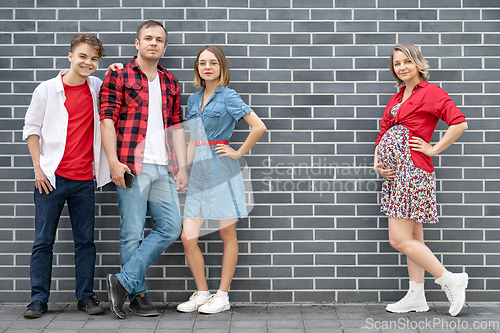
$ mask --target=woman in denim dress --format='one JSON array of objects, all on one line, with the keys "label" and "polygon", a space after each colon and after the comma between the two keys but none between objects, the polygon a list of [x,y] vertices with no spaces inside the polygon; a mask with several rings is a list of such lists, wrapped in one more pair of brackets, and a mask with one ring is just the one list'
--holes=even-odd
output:
[{"label": "woman in denim dress", "polygon": [[[191,137],[188,147],[188,164],[192,163],[192,167],[184,211],[183,231],[181,236],[187,261],[194,278],[197,288],[189,300],[179,305],[176,310],[183,312],[217,313],[230,309],[228,291],[236,267],[238,254],[238,243],[236,235],[236,223],[238,219],[247,215],[244,184],[238,159],[250,150],[267,129],[260,119],[233,89],[228,88],[230,75],[227,61],[221,49],[215,46],[209,45],[202,48],[198,54],[194,70],[194,84],[202,90],[190,96],[187,106],[187,116]],[[219,220],[219,232],[223,245],[222,269],[220,286],[216,294],[210,294],[206,280],[204,259],[198,244],[199,230],[206,219]],[[242,118],[245,120],[251,128],[249,135],[239,149],[235,150],[228,145],[228,140],[232,135],[236,122]]]}]

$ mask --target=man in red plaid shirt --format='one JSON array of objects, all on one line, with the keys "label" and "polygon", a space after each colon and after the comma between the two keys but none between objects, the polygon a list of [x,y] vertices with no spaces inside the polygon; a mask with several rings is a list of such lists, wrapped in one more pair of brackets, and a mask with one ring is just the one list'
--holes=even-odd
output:
[{"label": "man in red plaid shirt", "polygon": [[[149,20],[139,26],[135,43],[138,54],[124,69],[114,71],[105,78],[101,90],[101,101],[100,112],[102,139],[110,167],[111,176],[116,186],[118,201],[122,219],[120,234],[120,252],[122,271],[117,274],[108,274],[107,280],[110,308],[121,320],[127,316],[122,308],[125,300],[129,295],[130,304],[129,309],[138,316],[157,316],[158,312],[148,300],[144,272],[179,236],[182,228],[178,201],[177,190],[186,191],[188,182],[188,177],[186,169],[186,144],[182,122],[179,82],[176,78],[158,63],[167,48],[167,31],[160,22]],[[155,226],[143,240],[142,236],[148,209]],[[124,180],[129,176],[129,182]]]}]

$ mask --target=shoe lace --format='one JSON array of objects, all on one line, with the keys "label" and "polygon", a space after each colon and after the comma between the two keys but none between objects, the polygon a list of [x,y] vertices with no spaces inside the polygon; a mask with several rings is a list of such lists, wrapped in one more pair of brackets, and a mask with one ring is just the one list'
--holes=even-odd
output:
[{"label": "shoe lace", "polygon": [[442,288],[444,291],[448,299],[452,304],[453,302],[453,295],[450,288],[447,284],[444,284],[442,287]]},{"label": "shoe lace", "polygon": [[34,311],[32,310],[36,310],[42,307],[42,302],[37,300],[32,302],[27,306],[28,309]]},{"label": "shoe lace", "polygon": [[216,294],[213,294],[209,296],[209,300],[208,300],[207,304],[211,304],[211,303],[216,301],[217,297],[222,297]]},{"label": "shoe lace", "polygon": [[100,302],[95,294],[88,297],[88,304],[97,305],[101,304],[100,303]]},{"label": "shoe lace", "polygon": [[149,300],[147,295],[143,294],[140,294],[138,298],[138,302],[142,303],[141,304],[141,306],[145,306],[149,305]]},{"label": "shoe lace", "polygon": [[[192,301],[196,301],[196,299],[201,298],[202,298],[203,295],[197,292],[196,292],[190,296],[189,300]],[[208,296],[210,297],[213,295]]]},{"label": "shoe lace", "polygon": [[409,298],[410,299],[414,292],[413,290],[408,290],[407,294],[399,301],[396,303],[401,304],[402,304],[406,302]]}]

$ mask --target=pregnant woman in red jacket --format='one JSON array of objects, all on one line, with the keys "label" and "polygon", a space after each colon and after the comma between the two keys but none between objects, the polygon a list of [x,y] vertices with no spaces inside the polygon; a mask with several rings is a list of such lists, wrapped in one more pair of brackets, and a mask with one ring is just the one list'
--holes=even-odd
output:
[{"label": "pregnant woman in red jacket", "polygon": [[[388,102],[381,123],[381,130],[375,145],[374,168],[383,178],[381,198],[381,211],[388,216],[389,239],[392,247],[406,255],[410,282],[408,293],[401,300],[386,307],[389,312],[403,313],[411,311],[423,312],[429,310],[424,293],[424,275],[426,270],[436,278],[435,282],[441,286],[451,304],[449,313],[455,317],[463,307],[468,279],[467,273],[450,273],[423,242],[423,223],[437,223],[436,196],[436,179],[431,158],[443,151],[456,141],[467,128],[466,119],[445,91],[439,87],[427,82],[429,65],[417,47],[411,44],[397,44],[391,53],[390,68],[392,73],[401,89]],[[449,127],[444,136],[433,146],[429,143],[439,118],[447,123]]]}]

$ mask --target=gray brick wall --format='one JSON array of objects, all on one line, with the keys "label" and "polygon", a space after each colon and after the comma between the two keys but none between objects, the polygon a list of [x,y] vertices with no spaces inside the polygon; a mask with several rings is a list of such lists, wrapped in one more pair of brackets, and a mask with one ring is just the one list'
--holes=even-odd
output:
[{"label": "gray brick wall", "polygon": [[[160,19],[170,32],[168,49],[162,62],[181,82],[184,104],[195,89],[192,83],[192,66],[198,49],[207,42],[221,45],[227,55],[232,69],[232,85],[264,120],[269,130],[247,158],[251,171],[255,205],[250,215],[238,223],[240,257],[231,291],[231,301],[246,302],[390,301],[403,295],[408,285],[405,258],[388,245],[386,218],[378,213],[380,180],[371,170],[373,148],[384,106],[396,89],[386,63],[393,44],[404,41],[419,44],[432,67],[430,80],[446,89],[468,118],[469,130],[451,147],[435,159],[441,223],[424,227],[428,245],[452,272],[466,270],[470,276],[468,301],[498,301],[500,297],[500,207],[500,131],[500,32],[500,4],[493,0],[308,0],[151,0],[147,1],[43,0],[0,0],[0,284],[0,300],[11,302],[29,301],[29,262],[33,233],[33,173],[26,143],[21,140],[23,118],[35,86],[69,65],[66,56],[72,35],[82,32],[96,33],[105,44],[107,57],[101,60],[98,76],[103,77],[104,69],[114,61],[126,62],[136,53],[133,43],[136,26],[145,19]],[[97,263],[95,289],[105,300],[105,274],[119,271],[119,213],[113,184],[97,191],[96,224]],[[146,271],[151,295],[156,302],[185,300],[195,287],[185,260],[181,242],[177,242]],[[70,301],[74,299],[73,247],[66,209],[58,231],[55,250],[51,301]],[[217,233],[204,236],[199,243],[205,255],[210,288],[217,289],[222,248]],[[427,276],[428,301],[443,301],[445,296]],[[249,127],[240,122],[232,142],[240,145]],[[433,140],[441,138],[446,128],[440,123]]]}]

